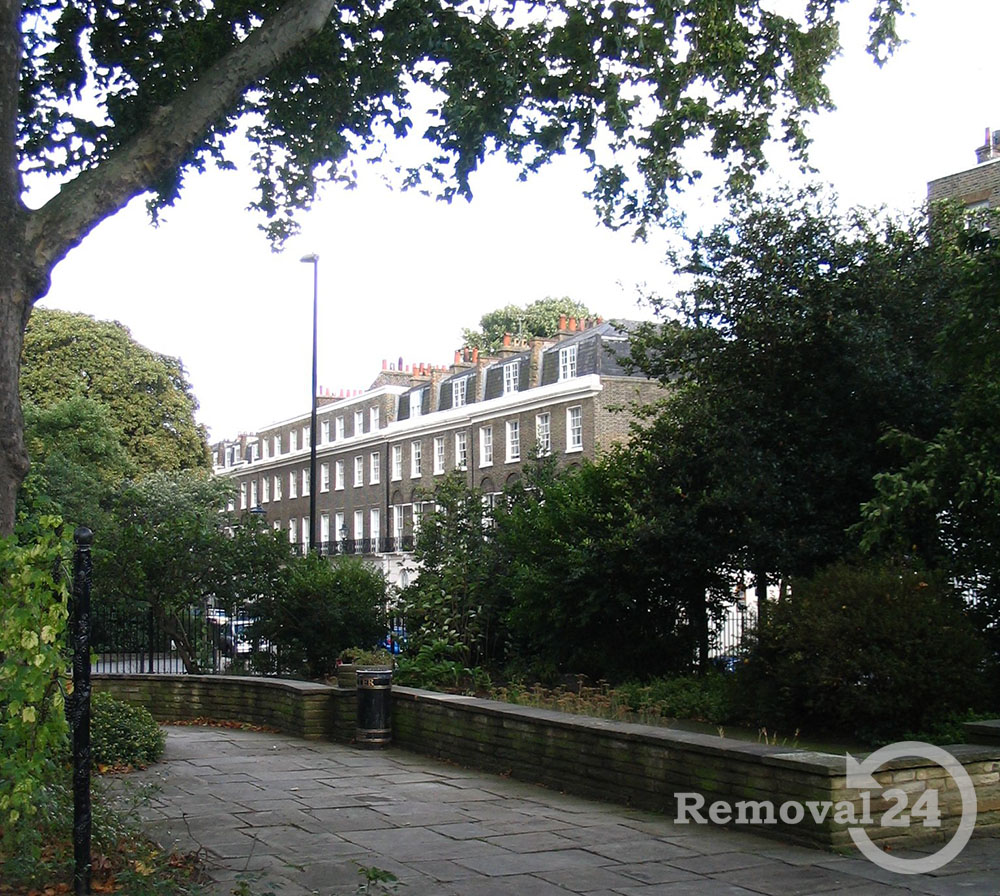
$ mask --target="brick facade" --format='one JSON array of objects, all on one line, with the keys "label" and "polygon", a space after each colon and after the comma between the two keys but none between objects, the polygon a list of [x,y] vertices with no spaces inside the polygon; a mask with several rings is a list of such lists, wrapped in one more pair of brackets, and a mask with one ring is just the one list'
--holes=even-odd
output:
[{"label": "brick facade", "polygon": [[509,336],[496,354],[488,357],[469,349],[460,350],[449,367],[424,365],[404,369],[388,363],[367,391],[334,397],[320,396],[317,411],[317,483],[309,482],[311,416],[308,412],[213,447],[216,473],[238,482],[234,510],[261,509],[272,526],[288,532],[290,540],[301,545],[309,539],[310,490],[316,489],[317,537],[324,552],[345,550],[383,558],[383,568],[394,581],[405,559],[398,556],[412,546],[412,535],[423,504],[445,474],[462,469],[470,486],[493,495],[522,475],[525,463],[546,447],[567,468],[629,438],[635,403],[650,403],[662,394],[662,386],[624,369],[619,358],[628,336],[613,325],[598,321],[565,320],[555,338],[519,341]]}]

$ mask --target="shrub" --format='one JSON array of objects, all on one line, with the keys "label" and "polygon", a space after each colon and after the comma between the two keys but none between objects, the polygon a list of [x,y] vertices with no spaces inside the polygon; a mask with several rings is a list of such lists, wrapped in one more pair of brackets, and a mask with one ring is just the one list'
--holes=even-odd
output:
[{"label": "shrub", "polygon": [[720,673],[714,672],[703,676],[680,676],[655,679],[647,683],[627,682],[620,685],[615,689],[616,698],[631,712],[643,716],[698,720],[716,724],[727,721],[731,713],[730,700],[731,678]]},{"label": "shrub", "polygon": [[259,598],[253,605],[258,618],[250,627],[250,638],[268,642],[276,652],[278,671],[317,680],[335,675],[339,652],[351,645],[376,645],[386,632],[385,611],[387,585],[383,574],[357,557],[347,556],[332,559],[315,553],[294,560],[288,565],[286,582],[275,593]]},{"label": "shrub", "polygon": [[165,740],[163,733],[147,709],[117,699],[106,693],[96,693],[92,695],[91,714],[91,747],[94,764],[113,766],[145,766],[159,759],[163,752]]},{"label": "shrub", "polygon": [[790,595],[773,607],[747,660],[737,672],[737,695],[734,705],[748,723],[848,737],[870,743],[887,742],[932,729],[973,707],[979,700],[983,646],[965,614],[960,596],[945,583],[901,567],[837,564],[809,580],[793,581]]}]

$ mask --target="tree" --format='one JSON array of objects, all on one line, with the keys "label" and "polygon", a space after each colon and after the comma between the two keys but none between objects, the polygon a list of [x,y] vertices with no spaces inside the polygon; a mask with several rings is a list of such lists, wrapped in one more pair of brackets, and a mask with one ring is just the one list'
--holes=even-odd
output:
[{"label": "tree", "polygon": [[207,608],[209,602],[228,610],[281,588],[283,569],[291,553],[286,539],[249,514],[238,517],[227,510],[233,484],[196,470],[169,473],[155,473],[122,489],[113,502],[114,523],[94,548],[94,581],[99,583],[102,603],[126,608],[144,602],[164,632],[174,641],[188,673],[200,671],[195,640],[182,622],[183,610]]},{"label": "tree", "polygon": [[[930,434],[947,415],[946,389],[928,360],[951,293],[952,278],[945,257],[928,238],[925,221],[891,221],[860,210],[841,216],[832,203],[811,194],[746,200],[726,224],[693,238],[681,270],[692,279],[673,310],[677,320],[660,327],[646,326],[633,342],[632,357],[639,367],[670,386],[666,416],[648,429],[643,447],[682,477],[676,487],[707,509],[710,505],[728,537],[717,544],[716,568],[754,571],[759,595],[776,576],[807,575],[857,548],[847,530],[859,520],[859,506],[873,495],[872,478],[897,457],[881,436],[893,426]],[[697,482],[670,460],[683,449],[701,471]]]},{"label": "tree", "polygon": [[339,652],[353,646],[373,647],[385,636],[387,585],[382,573],[363,561],[360,557],[344,556],[333,559],[313,553],[291,559],[285,567],[281,585],[267,594],[260,595],[250,606],[256,620],[251,624],[250,635],[268,643],[276,651],[277,673],[288,672],[313,680],[320,680],[335,675]]},{"label": "tree", "polygon": [[206,431],[194,418],[198,405],[180,360],[151,351],[133,340],[128,329],[116,322],[97,321],[90,316],[38,308],[26,328],[22,360],[20,388],[22,403],[44,410],[78,395],[101,404],[138,476],[151,472],[210,467]]},{"label": "tree", "polygon": [[930,237],[943,279],[949,284],[942,322],[931,348],[929,362],[943,382],[949,413],[932,428],[899,425],[886,435],[885,442],[897,450],[897,463],[886,466],[876,477],[874,491],[862,509],[862,522],[856,527],[865,549],[875,554],[903,554],[927,568],[945,570],[960,587],[997,661],[1000,655],[1000,424],[1000,262],[1000,222],[994,212],[984,229],[969,225],[960,209],[936,206]]},{"label": "tree", "polygon": [[483,315],[480,321],[481,331],[463,329],[464,344],[489,353],[496,351],[501,345],[505,334],[524,337],[541,336],[545,337],[554,335],[558,330],[560,316],[580,318],[596,316],[586,306],[567,297],[556,298],[548,297],[522,307],[511,304]]},{"label": "tree", "polygon": [[454,472],[438,483],[433,493],[434,509],[421,515],[414,555],[420,566],[420,577],[400,594],[400,607],[406,619],[407,651],[416,654],[425,646],[443,644],[450,653],[449,659],[460,661],[466,667],[484,665],[497,659],[503,646],[503,631],[500,624],[500,613],[494,602],[497,587],[504,579],[489,532],[489,517],[481,492],[465,484],[463,475]]},{"label": "tree", "polygon": [[112,425],[105,407],[89,398],[73,397],[42,408],[32,404],[25,404],[26,441],[33,466],[21,488],[18,507],[18,531],[22,541],[29,541],[37,530],[40,517],[57,514],[73,526],[85,525],[97,532],[103,531],[109,503],[126,478],[134,475],[135,467],[121,443],[119,433]]},{"label": "tree", "polygon": [[[352,159],[382,156],[386,139],[412,131],[411,104],[428,102],[431,122],[422,134],[434,149],[428,161],[403,172],[404,184],[432,189],[445,198],[471,195],[470,176],[488,151],[501,151],[527,175],[569,148],[585,153],[595,178],[592,196],[605,222],[645,227],[668,212],[670,191],[699,175],[683,162],[683,148],[702,139],[713,158],[727,161],[730,186],[737,188],[765,166],[764,145],[775,135],[799,158],[805,151],[804,117],[830,101],[821,75],[837,48],[837,0],[803,3],[801,20],[779,15],[755,0],[736,0],[723,12],[715,0],[688,0],[679,6],[647,3],[562,2],[525,7],[511,0],[496,3],[432,0],[338,5],[332,0],[238,3],[3,0],[0,15],[0,278],[0,534],[13,528],[16,491],[28,468],[17,385],[22,338],[34,303],[45,294],[53,267],[101,221],[144,193],[154,213],[176,200],[185,176],[210,164],[231,165],[226,144],[245,115],[260,181],[256,203],[277,242],[290,232],[292,212],[309,205],[322,181],[350,180]],[[876,4],[870,47],[878,55],[895,45],[894,22],[904,0]],[[23,201],[25,175],[59,178],[60,190],[39,208],[30,210]]]}]

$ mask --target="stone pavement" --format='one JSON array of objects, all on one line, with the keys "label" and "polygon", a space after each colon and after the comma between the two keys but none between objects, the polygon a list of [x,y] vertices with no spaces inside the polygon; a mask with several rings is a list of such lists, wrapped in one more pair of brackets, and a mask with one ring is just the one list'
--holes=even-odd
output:
[{"label": "stone pavement", "polygon": [[983,896],[1000,894],[1000,838],[974,838],[957,859],[932,875],[898,875],[881,869],[860,856],[845,856],[789,845],[745,831],[674,823],[669,817],[586,800],[488,774],[447,765],[396,749],[373,752],[335,744],[300,740],[283,735],[225,729],[169,727],[164,761],[132,777],[156,785],[152,801],[143,811],[149,833],[162,844],[184,852],[202,850],[219,896],[228,896],[245,880],[252,894],[341,896],[354,893],[361,879],[358,869],[375,867],[398,876],[401,896],[751,896],[923,894]]}]

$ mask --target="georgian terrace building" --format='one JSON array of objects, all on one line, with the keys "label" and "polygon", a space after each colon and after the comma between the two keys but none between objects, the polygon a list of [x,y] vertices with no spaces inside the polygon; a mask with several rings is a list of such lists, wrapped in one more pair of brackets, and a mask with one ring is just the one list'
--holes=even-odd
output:
[{"label": "georgian terrace building", "polygon": [[[557,336],[520,341],[508,336],[497,356],[481,357],[477,350],[461,349],[450,367],[392,365],[387,363],[368,390],[343,397],[319,396],[317,414],[317,548],[325,554],[345,551],[364,554],[379,563],[392,581],[406,583],[405,563],[426,497],[445,473],[462,470],[471,486],[492,497],[521,475],[524,463],[536,453],[555,455],[562,466],[571,466],[628,437],[633,403],[649,403],[661,395],[659,383],[628,373],[621,363],[628,351],[627,333],[608,322],[562,318]],[[215,472],[238,481],[237,509],[262,509],[273,528],[287,531],[290,541],[308,550],[310,527],[310,416],[310,412],[213,446]]]}]

